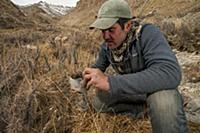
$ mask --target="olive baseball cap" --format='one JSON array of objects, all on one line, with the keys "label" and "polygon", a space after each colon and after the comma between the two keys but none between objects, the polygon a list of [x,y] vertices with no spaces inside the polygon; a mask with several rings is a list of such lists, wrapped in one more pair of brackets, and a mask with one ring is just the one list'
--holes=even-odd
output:
[{"label": "olive baseball cap", "polygon": [[90,29],[96,28],[99,29],[107,29],[109,28],[117,22],[119,18],[132,18],[131,11],[131,10],[128,4],[125,0],[109,0],[102,4],[102,5],[98,12],[97,18],[94,23],[93,22],[90,26]]}]

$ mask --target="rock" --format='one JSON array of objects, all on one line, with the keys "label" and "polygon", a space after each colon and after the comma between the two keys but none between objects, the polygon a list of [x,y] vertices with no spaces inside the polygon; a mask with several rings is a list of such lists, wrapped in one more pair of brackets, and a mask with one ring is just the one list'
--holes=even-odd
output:
[{"label": "rock", "polygon": [[69,77],[70,88],[75,91],[77,92],[81,92],[81,84],[82,78],[72,79],[74,78]]},{"label": "rock", "polygon": [[200,123],[200,99],[191,99],[191,102],[190,100],[186,106],[186,116],[188,120],[193,122],[196,123]]}]

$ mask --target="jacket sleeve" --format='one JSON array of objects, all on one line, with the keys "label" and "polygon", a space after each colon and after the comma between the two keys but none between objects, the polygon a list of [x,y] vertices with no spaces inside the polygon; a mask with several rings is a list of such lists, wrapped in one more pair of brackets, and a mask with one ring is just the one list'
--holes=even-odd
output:
[{"label": "jacket sleeve", "polygon": [[145,68],[144,70],[136,73],[128,74],[123,75],[109,76],[110,91],[108,92],[112,95],[118,95],[119,93],[126,94],[143,94],[152,93],[161,90],[170,89],[174,89],[180,84],[181,78],[181,71],[177,59],[171,49],[167,41],[163,35],[158,28],[152,25],[149,25],[145,26],[141,34],[141,41],[140,45],[141,45]]},{"label": "jacket sleeve", "polygon": [[97,68],[101,70],[103,72],[105,72],[107,67],[111,64],[110,63],[108,59],[106,49],[107,49],[105,44],[102,44],[100,50],[98,57],[95,63],[96,64],[94,64],[90,67],[95,68]]}]

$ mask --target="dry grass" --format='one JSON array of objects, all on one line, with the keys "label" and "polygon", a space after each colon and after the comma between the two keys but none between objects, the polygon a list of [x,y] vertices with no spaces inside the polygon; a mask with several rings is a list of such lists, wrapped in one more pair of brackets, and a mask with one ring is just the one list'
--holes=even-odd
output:
[{"label": "dry grass", "polygon": [[131,131],[136,132],[150,132],[150,125],[147,119],[137,121],[126,116],[121,116],[97,113],[91,108],[86,112],[81,112],[78,105],[80,98],[79,94],[75,93],[69,88],[68,75],[76,71],[80,70],[94,62],[95,56],[93,52],[79,49],[78,63],[76,66],[60,62],[54,55],[55,49],[45,43],[37,49],[30,49],[20,46],[20,45],[12,47],[2,47],[1,58],[1,87],[0,85],[1,93],[1,100],[0,104],[1,112],[1,116],[0,123],[2,131],[11,132],[88,132],[127,132]]},{"label": "dry grass", "polygon": [[[37,46],[37,49],[29,49],[18,45],[14,47],[2,47],[0,65],[0,80],[1,78],[0,87],[0,125],[1,131],[10,132],[26,132],[45,133],[53,132],[57,133],[64,132],[77,133],[81,132],[94,133],[119,133],[123,132],[134,133],[146,133],[151,132],[150,120],[146,117],[141,119],[134,119],[130,117],[122,115],[98,113],[90,106],[89,110],[85,112],[80,111],[78,104],[80,101],[80,94],[75,93],[70,89],[68,81],[68,76],[77,71],[82,70],[94,62],[97,51],[94,51],[95,46],[91,47],[87,46],[88,42],[82,42],[86,44],[78,48],[78,64],[67,64],[65,60],[61,62],[55,55],[56,49],[50,45],[46,44]],[[191,131],[195,131],[198,129],[198,125],[190,124]],[[93,88],[89,92],[90,101],[94,94]]]},{"label": "dry grass", "polygon": [[[2,54],[1,56],[3,60],[1,63],[1,76],[3,80],[1,82],[1,105],[0,103],[1,111],[1,127],[4,123],[4,130],[10,132],[85,132],[127,132],[131,131],[136,132],[150,132],[150,125],[148,120],[141,120],[137,121],[126,116],[120,116],[96,113],[91,107],[88,112],[81,112],[78,106],[79,98],[80,96],[70,90],[68,82],[68,76],[73,70],[68,66],[56,64],[55,65],[56,59],[51,53],[53,49],[45,50],[35,50],[25,49],[21,47],[6,49],[6,54]],[[87,63],[89,59],[94,57],[85,53],[79,58],[88,58]],[[81,68],[89,64],[82,62],[82,66],[77,66]],[[44,51],[39,56],[37,51]],[[46,53],[48,62],[44,59]]]}]

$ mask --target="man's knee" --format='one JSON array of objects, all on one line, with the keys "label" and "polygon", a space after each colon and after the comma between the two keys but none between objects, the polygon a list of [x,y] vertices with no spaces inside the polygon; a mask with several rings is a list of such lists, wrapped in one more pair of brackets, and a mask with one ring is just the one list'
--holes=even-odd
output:
[{"label": "man's knee", "polygon": [[179,90],[164,90],[162,91],[156,92],[148,96],[147,101],[149,108],[149,114],[151,118],[152,127],[153,131],[158,132],[165,132],[166,128],[171,129],[171,133],[173,131],[182,131],[186,132],[187,130],[185,114],[184,114],[182,98],[178,91]]},{"label": "man's knee", "polygon": [[158,113],[175,113],[177,111],[178,107],[182,106],[182,99],[180,95],[177,90],[165,90],[157,92],[156,92],[148,96],[147,101],[148,105],[150,108],[150,109],[154,110]]}]

